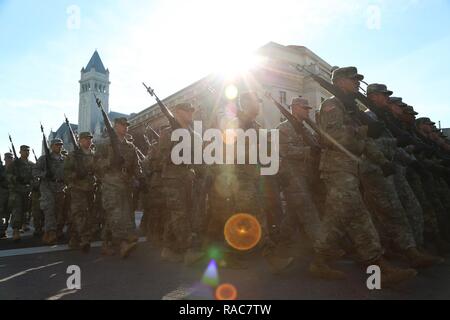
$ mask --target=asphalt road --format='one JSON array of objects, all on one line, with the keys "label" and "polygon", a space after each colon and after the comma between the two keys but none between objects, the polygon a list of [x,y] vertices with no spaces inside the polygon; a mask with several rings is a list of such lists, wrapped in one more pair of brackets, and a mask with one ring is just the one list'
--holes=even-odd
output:
[{"label": "asphalt road", "polygon": [[[63,244],[51,248],[39,246],[39,242],[30,235],[25,235],[19,248],[9,240],[0,242],[0,300],[34,299],[67,300],[111,299],[140,300],[183,299],[213,299],[213,288],[201,284],[201,280],[210,261],[205,260],[193,267],[160,261],[159,251],[146,242],[141,242],[135,252],[126,260],[122,260],[118,257],[101,257],[99,243],[87,254],[70,250]],[[307,267],[311,257],[301,250],[294,249],[297,259],[292,268],[282,275],[272,275],[267,265],[259,254],[253,254],[248,259],[249,268],[245,270],[218,270],[219,283],[232,283],[238,291],[238,299],[244,300],[317,299],[450,299],[450,265],[448,259],[444,264],[421,272],[417,278],[394,289],[386,289],[371,291],[367,289],[366,282],[368,275],[353,262],[345,261],[339,264],[339,268],[347,273],[348,279],[344,281],[330,282],[313,279],[308,275]],[[68,290],[66,283],[69,276],[66,269],[72,265],[79,266],[81,271],[81,290]]]}]

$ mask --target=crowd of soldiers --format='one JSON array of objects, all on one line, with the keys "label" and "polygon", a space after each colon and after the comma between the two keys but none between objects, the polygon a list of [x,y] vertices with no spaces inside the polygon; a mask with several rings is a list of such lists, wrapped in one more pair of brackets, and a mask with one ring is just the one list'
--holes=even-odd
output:
[{"label": "crowd of soldiers", "polygon": [[[417,275],[417,269],[426,268],[442,262],[442,256],[450,252],[450,142],[428,117],[416,119],[417,113],[382,84],[369,84],[365,96],[359,92],[360,83],[364,78],[355,67],[336,68],[332,74],[333,97],[323,102],[314,122],[310,119],[311,106],[306,98],[294,98],[289,109],[293,117],[279,125],[280,139],[280,172],[275,176],[261,176],[259,164],[229,165],[177,165],[172,162],[171,152],[175,142],[171,141],[171,133],[178,128],[191,129],[195,110],[189,102],[175,105],[171,124],[152,134],[152,139],[146,138],[148,150],[145,155],[133,144],[127,119],[119,118],[114,121],[114,130],[119,142],[120,159],[114,156],[115,150],[109,136],[93,144],[91,133],[85,132],[78,134],[79,149],[67,155],[62,154],[63,142],[58,139],[51,141],[51,158],[43,156],[34,164],[28,160],[30,147],[21,146],[19,159],[5,153],[5,165],[0,168],[0,210],[3,223],[0,232],[4,238],[10,215],[14,241],[20,241],[20,231],[27,222],[28,212],[32,213],[36,237],[43,233],[44,244],[56,244],[66,233],[71,248],[88,252],[92,242],[98,235],[103,241],[101,254],[109,256],[117,254],[125,258],[136,248],[140,234],[146,235],[148,241],[161,250],[161,259],[192,264],[202,259],[213,244],[223,249],[217,258],[223,268],[246,268],[245,256],[224,240],[224,225],[234,214],[243,213],[252,214],[261,225],[262,235],[258,247],[273,272],[281,272],[289,267],[295,259],[279,250],[298,241],[299,237],[312,248],[314,255],[309,271],[313,276],[324,279],[344,279],[346,274],[334,268],[333,263],[345,256],[350,256],[363,266],[378,265],[382,271],[382,281],[387,284],[405,281]],[[236,101],[234,111],[217,112],[211,126],[221,129],[261,129],[257,121],[262,101],[257,92],[242,92]],[[138,197],[145,211],[138,231],[135,224],[135,210]],[[394,266],[392,259],[404,259],[408,264],[407,268]]]}]

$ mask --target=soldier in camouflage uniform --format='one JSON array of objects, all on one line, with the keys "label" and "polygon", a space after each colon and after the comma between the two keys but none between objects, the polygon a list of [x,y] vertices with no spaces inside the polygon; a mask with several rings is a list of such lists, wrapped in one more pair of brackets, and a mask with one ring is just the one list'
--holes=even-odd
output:
[{"label": "soldier in camouflage uniform", "polygon": [[7,153],[4,155],[5,163],[6,164],[2,164],[0,159],[0,240],[7,238],[6,232],[8,228],[11,212],[9,204],[9,188],[7,178],[7,169],[12,163],[14,159],[12,153]]},{"label": "soldier in camouflage uniform", "polygon": [[12,213],[11,222],[13,230],[13,241],[21,241],[20,232],[26,215],[30,210],[32,174],[33,163],[28,160],[30,149],[28,146],[20,146],[20,158],[15,160],[8,168],[7,171],[8,182],[10,187],[10,199],[12,207]]},{"label": "soldier in camouflage uniform", "polygon": [[[406,164],[410,160],[405,158],[409,155],[402,149],[398,148],[398,145],[401,141],[393,136],[393,134],[386,128],[380,138],[374,140],[378,147],[383,153],[384,156],[395,164],[395,172],[392,177],[386,177],[383,181],[382,185],[373,184],[372,174],[366,175],[369,181],[364,185],[366,189],[371,187],[384,190],[385,195],[379,198],[380,202],[385,204],[378,212],[381,216],[381,220],[387,215],[388,220],[384,219],[387,223],[382,223],[382,231],[386,230],[386,236],[393,242],[397,244],[399,250],[405,253],[411,259],[414,266],[428,266],[433,263],[433,260],[421,255],[417,250],[417,245],[423,246],[424,221],[422,208],[406,178],[406,167],[401,164]],[[373,104],[376,109],[374,111],[378,120],[388,122],[391,115],[389,111],[390,96],[394,93],[388,90],[386,86],[381,84],[372,84],[368,86],[367,93],[369,99]],[[377,194],[379,190],[374,189]]]},{"label": "soldier in camouflage uniform", "polygon": [[148,155],[142,165],[143,173],[147,181],[148,189],[144,198],[144,213],[145,221],[141,222],[146,224],[145,228],[147,239],[155,245],[158,246],[163,243],[163,238],[164,228],[167,216],[165,196],[163,192],[163,180],[161,176],[162,172],[162,167],[161,156],[158,143],[154,142],[151,147],[149,147]]},{"label": "soldier in camouflage uniform", "polygon": [[401,107],[401,98],[395,98],[390,100],[389,108],[396,121],[397,127],[402,130],[396,135],[400,140],[404,140],[406,136],[405,150],[409,156],[409,160],[407,164],[406,176],[409,183],[421,205],[424,215],[424,240],[427,245],[427,241],[436,246],[440,253],[445,253],[450,249],[449,245],[445,242],[439,230],[437,219],[437,210],[439,210],[439,206],[435,206],[437,200],[434,193],[428,189],[434,187],[430,174],[423,166],[421,162],[423,158],[423,154],[427,147],[419,138],[415,132],[415,119],[416,113],[413,108]]},{"label": "soldier in camouflage uniform", "polygon": [[[284,121],[278,128],[280,131],[280,182],[287,204],[287,215],[282,224],[282,235],[291,237],[296,228],[302,227],[312,244],[318,239],[320,228],[319,212],[313,200],[312,183],[311,171],[312,173],[313,154],[310,146],[305,143],[303,137],[298,135],[289,121]],[[311,109],[308,100],[300,98],[296,98],[292,100],[291,108],[292,114],[296,117],[299,122],[308,117]],[[304,130],[305,134],[310,134],[306,127]]]},{"label": "soldier in camouflage uniform", "polygon": [[121,258],[127,258],[132,251],[136,248],[138,239],[136,235],[136,231],[131,220],[133,214],[132,209],[132,199],[131,190],[133,180],[140,172],[135,146],[126,140],[129,124],[126,118],[119,118],[114,120],[114,128],[119,140],[119,148],[121,159],[120,167],[115,161],[112,146],[109,138],[107,138],[96,145],[95,163],[96,167],[95,171],[101,181],[101,187],[102,203],[106,214],[104,227],[111,235],[104,234],[102,252],[105,255],[114,255],[118,246]]},{"label": "soldier in camouflage uniform", "polygon": [[418,135],[428,147],[428,151],[423,156],[421,160],[427,170],[428,171],[421,176],[423,182],[426,186],[427,194],[435,209],[437,220],[441,235],[449,237],[448,236],[450,229],[450,223],[449,219],[450,205],[448,202],[449,194],[446,183],[442,179],[443,172],[439,160],[436,156],[438,148],[430,137],[432,136],[435,123],[428,118],[421,118],[416,120],[416,131]]},{"label": "soldier in camouflage uniform", "polygon": [[[321,176],[327,188],[326,211],[322,221],[319,239],[315,246],[316,254],[309,271],[316,277],[330,279],[341,279],[345,277],[343,273],[330,267],[329,262],[341,256],[343,252],[337,245],[342,236],[347,235],[352,241],[359,258],[364,265],[377,265],[381,267],[383,283],[393,283],[402,281],[416,276],[416,271],[411,269],[398,269],[391,266],[383,257],[383,251],[377,231],[372,221],[371,216],[364,203],[360,192],[359,173],[360,160],[356,157],[369,156],[367,132],[369,127],[361,125],[355,117],[354,112],[350,112],[339,98],[333,97],[323,102],[320,112],[320,128],[338,143],[352,153],[355,157],[351,157],[340,150],[326,140],[321,160]],[[338,68],[333,73],[332,78],[333,84],[343,92],[343,96],[347,98],[358,92],[360,82],[364,77],[358,74],[356,67]]]},{"label": "soldier in camouflage uniform", "polygon": [[71,199],[71,214],[70,218],[71,224],[71,232],[69,246],[73,248],[80,247],[83,252],[88,252],[90,248],[90,244],[92,236],[92,226],[88,223],[92,222],[95,189],[94,154],[91,148],[92,140],[93,136],[88,132],[82,132],[79,136],[79,149],[74,151],[65,159],[64,170],[65,181],[70,191]]},{"label": "soldier in camouflage uniform", "polygon": [[[264,196],[261,190],[266,178],[261,176],[259,165],[249,163],[250,152],[259,150],[257,146],[253,146],[246,142],[245,147],[246,160],[245,164],[235,165],[216,165],[212,167],[213,176],[212,187],[208,195],[210,216],[207,231],[208,241],[218,240],[223,243],[224,228],[227,221],[235,214],[240,213],[251,214],[258,220],[262,229],[262,237],[259,245],[262,249],[263,255],[272,271],[276,273],[280,272],[287,268],[293,261],[292,257],[285,258],[278,256],[275,246],[269,237],[268,218],[269,214],[263,206]],[[262,101],[255,92],[246,92],[240,94],[237,104],[229,104],[218,116],[219,128],[224,132],[229,129],[256,130],[257,134],[261,126],[255,121],[260,111]],[[234,249],[229,249],[221,263],[222,267],[237,268],[246,268],[245,262],[239,260],[239,256]],[[236,143],[236,141],[226,141],[226,143]],[[235,164],[237,152],[234,155]],[[226,150],[226,144],[223,149]]]},{"label": "soldier in camouflage uniform", "polygon": [[40,187],[41,196],[40,203],[40,208],[44,211],[45,219],[45,232],[43,238],[43,242],[48,245],[52,245],[63,238],[63,232],[66,222],[65,186],[64,181],[64,157],[61,153],[63,142],[61,139],[53,139],[50,145],[50,160],[48,164],[49,173],[47,169],[47,157],[44,155],[39,158],[37,163],[33,170],[33,175],[37,177],[41,180]]},{"label": "soldier in camouflage uniform", "polygon": [[[166,202],[167,217],[165,221],[163,240],[163,249],[161,255],[162,259],[174,262],[178,262],[183,260],[187,264],[193,263],[200,258],[200,253],[194,251],[193,244],[193,228],[192,224],[193,210],[193,188],[195,176],[194,166],[185,164],[176,165],[172,162],[171,155],[172,149],[176,144],[170,140],[173,130],[170,126],[162,129],[159,144],[162,168],[161,176],[162,180],[164,198]],[[188,129],[192,123],[192,117],[195,110],[190,103],[182,103],[174,106],[174,116],[183,129]],[[191,131],[191,136],[193,139],[198,138],[195,133]]]}]

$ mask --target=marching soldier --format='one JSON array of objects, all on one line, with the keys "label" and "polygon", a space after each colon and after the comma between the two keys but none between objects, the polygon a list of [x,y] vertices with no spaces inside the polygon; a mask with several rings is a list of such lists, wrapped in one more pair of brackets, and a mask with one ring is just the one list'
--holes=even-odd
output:
[{"label": "marching soldier", "polygon": [[121,161],[120,166],[114,163],[114,155],[111,143],[109,138],[96,145],[96,152],[95,157],[96,171],[101,181],[101,190],[102,202],[105,215],[105,224],[103,227],[109,234],[103,233],[103,241],[102,254],[107,255],[114,255],[118,247],[120,256],[125,259],[136,248],[138,239],[131,218],[133,214],[132,209],[132,186],[133,178],[139,174],[139,169],[138,160],[134,145],[126,140],[129,124],[126,118],[117,118],[114,122],[114,129],[119,141],[119,149],[121,157]]},{"label": "marching soldier", "polygon": [[20,230],[24,224],[25,216],[30,210],[30,201],[32,177],[32,169],[34,164],[28,160],[30,153],[30,147],[24,145],[20,147],[20,159],[15,159],[7,169],[7,175],[10,188],[10,193],[12,208],[12,215],[11,222],[13,230],[13,241],[21,241]]},{"label": "marching soldier", "polygon": [[94,168],[94,154],[91,147],[93,136],[88,132],[83,132],[79,134],[79,150],[74,151],[65,159],[64,172],[65,181],[70,191],[71,201],[71,232],[69,246],[75,249],[80,248],[85,253],[89,251],[92,237],[92,227],[90,223],[92,219],[94,202],[95,186],[96,182]]},{"label": "marching soldier", "polygon": [[144,229],[146,232],[147,239],[156,246],[163,244],[163,238],[164,228],[167,216],[165,196],[163,190],[163,185],[162,172],[163,166],[159,146],[157,142],[154,142],[151,147],[149,147],[148,155],[142,164],[144,176],[148,182],[148,188],[147,193],[144,199],[144,214],[145,220],[141,223],[145,223]]},{"label": "marching soldier", "polygon": [[[215,167],[215,172],[213,176],[212,187],[209,194],[210,219],[207,232],[209,241],[216,240],[224,241],[223,237],[225,224],[235,213],[245,213],[253,215],[258,221],[262,229],[262,236],[260,246],[272,272],[277,273],[283,271],[293,263],[293,257],[282,257],[277,254],[276,248],[269,236],[268,213],[262,205],[262,195],[259,189],[261,178],[259,165],[249,164],[249,154],[252,150],[258,150],[257,146],[252,146],[247,142],[245,146],[246,163],[242,165],[220,165]],[[246,92],[240,94],[237,103],[237,111],[229,110],[224,110],[223,114],[218,115],[219,128],[225,133],[227,129],[258,130],[262,127],[255,121],[259,114],[262,101],[256,92]],[[221,263],[223,267],[236,268],[247,268],[246,264],[240,260],[236,250],[230,248]],[[226,141],[226,143],[236,143],[236,141]],[[217,235],[223,235],[218,240]]]},{"label": "marching soldier", "polygon": [[5,164],[0,164],[0,240],[7,238],[6,232],[8,228],[11,212],[9,202],[9,189],[7,177],[7,168],[11,165],[14,160],[13,154],[9,153],[5,153],[4,158]]},{"label": "marching soldier", "polygon": [[[195,171],[193,167],[185,164],[175,165],[172,161],[171,154],[174,144],[171,140],[171,135],[174,128],[166,127],[162,129],[159,143],[160,153],[162,164],[162,171],[161,173],[164,197],[166,202],[167,217],[165,221],[163,240],[163,246],[161,257],[166,260],[174,262],[179,261],[183,261],[187,264],[191,264],[201,258],[201,254],[193,250],[193,230],[192,226],[193,206],[193,188],[195,176]],[[190,128],[193,120],[193,114],[195,110],[190,103],[182,103],[174,106],[174,115],[177,122],[185,129]],[[191,136],[195,139],[195,133],[191,132]]]},{"label": "marching soldier", "polygon": [[310,267],[310,272],[316,277],[330,279],[343,279],[346,275],[340,271],[332,269],[329,264],[331,260],[340,257],[343,253],[337,245],[342,236],[346,234],[352,241],[359,258],[364,265],[377,265],[381,267],[382,273],[382,282],[387,283],[394,283],[403,281],[416,276],[417,272],[412,269],[399,269],[390,265],[383,256],[383,251],[377,231],[372,221],[371,216],[364,203],[360,190],[359,172],[360,158],[367,153],[367,139],[368,127],[360,124],[359,119],[355,118],[354,106],[346,105],[352,102],[351,97],[358,92],[360,81],[365,78],[358,73],[355,67],[338,68],[333,72],[332,79],[333,83],[342,93],[342,97],[350,100],[342,101],[337,97],[333,97],[324,101],[320,111],[320,125],[323,132],[331,137],[339,144],[354,155],[351,157],[327,141],[324,145],[325,149],[322,154],[321,163],[321,176],[325,183],[327,189],[326,210],[321,226],[320,236],[315,246],[316,255]]},{"label": "marching soldier", "polygon": [[[279,125],[280,135],[280,184],[284,194],[287,204],[287,216],[282,224],[282,234],[292,238],[293,231],[300,226],[301,226],[313,245],[318,238],[320,227],[319,211],[313,201],[312,180],[311,171],[312,173],[313,155],[311,148],[303,141],[303,137],[299,136],[288,120]],[[295,118],[300,122],[309,117],[310,106],[308,100],[301,98],[294,98],[291,105],[291,111]],[[304,128],[305,135],[310,133]]]},{"label": "marching soldier", "polygon": [[[399,156],[400,152],[397,147],[398,141],[388,130],[384,129],[381,137],[373,140],[377,148],[383,152],[383,156],[394,164],[395,170],[392,175],[383,177],[381,172],[376,173],[375,168],[363,172],[362,180],[368,203],[372,205],[377,219],[380,224],[379,233],[386,236],[390,248],[394,243],[397,249],[408,257],[412,266],[417,268],[428,267],[439,261],[435,258],[422,253],[417,249],[418,245],[423,244],[423,233],[424,223],[423,212],[417,199],[406,178],[406,168],[394,160]],[[369,99],[377,109],[375,111],[379,121],[384,121],[389,115],[389,98],[394,93],[388,90],[386,86],[381,84],[373,84],[368,86],[367,93]]]},{"label": "marching soldier", "polygon": [[44,212],[45,220],[45,230],[43,238],[43,242],[48,245],[52,245],[62,238],[66,220],[65,190],[64,177],[64,157],[61,152],[64,142],[60,139],[53,139],[50,145],[50,155],[49,159],[44,155],[39,158],[37,163],[33,170],[33,175],[37,177],[41,180],[40,187],[41,196],[40,203],[41,208]]}]

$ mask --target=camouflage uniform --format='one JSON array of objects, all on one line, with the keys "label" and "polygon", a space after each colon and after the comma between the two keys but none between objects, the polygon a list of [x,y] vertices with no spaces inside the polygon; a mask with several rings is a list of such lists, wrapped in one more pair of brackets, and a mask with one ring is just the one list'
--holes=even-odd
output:
[{"label": "camouflage uniform", "polygon": [[0,163],[0,239],[4,235],[8,227],[10,216],[10,212],[8,204],[9,198],[9,191],[7,179],[6,174],[6,170],[5,166]]},{"label": "camouflage uniform", "polygon": [[159,144],[162,168],[161,176],[167,216],[165,223],[163,238],[164,247],[169,249],[176,253],[181,254],[185,253],[192,245],[192,231],[191,220],[193,204],[192,201],[193,194],[194,172],[189,165],[173,165],[171,158],[172,147],[175,145],[171,140],[172,129],[167,127],[162,129]]},{"label": "camouflage uniform", "polygon": [[11,222],[12,228],[17,230],[21,229],[25,221],[25,214],[30,211],[31,199],[30,199],[32,187],[31,185],[33,177],[32,174],[33,163],[27,160],[17,159],[7,168],[7,175],[10,188],[10,199],[12,207],[12,215]]},{"label": "camouflage uniform", "polygon": [[165,195],[163,191],[162,166],[161,157],[159,153],[159,145],[153,145],[149,155],[142,165],[143,173],[148,183],[148,188],[147,193],[144,198],[144,213],[145,221],[141,222],[146,224],[147,237],[156,243],[161,244],[163,240],[164,228],[167,216]]},{"label": "camouflage uniform", "polygon": [[44,226],[45,220],[44,213],[40,207],[40,182],[39,180],[35,178],[33,182],[33,187],[31,197],[31,208],[33,219],[33,224],[35,231],[35,235],[39,235],[42,233]]},{"label": "camouflage uniform", "polygon": [[139,173],[137,156],[134,145],[125,139],[119,143],[119,149],[124,161],[121,169],[113,165],[114,161],[113,152],[109,137],[98,144],[95,159],[96,171],[101,181],[101,191],[102,203],[105,214],[105,224],[103,227],[106,232],[102,235],[107,238],[109,232],[112,239],[104,238],[104,241],[112,240],[113,244],[120,244],[121,241],[129,241],[136,236],[134,226],[131,220],[133,215],[132,208],[132,179]]},{"label": "camouflage uniform", "polygon": [[[359,188],[359,166],[356,160],[335,149],[333,145],[327,143],[321,157],[321,176],[325,183],[327,190],[326,205],[327,209],[323,218],[319,238],[315,246],[316,253],[323,256],[339,257],[343,252],[336,246],[340,239],[346,234],[351,238],[361,262],[370,263],[378,260],[383,254],[378,234],[372,221],[371,216],[364,203]],[[343,103],[334,97],[323,102],[320,113],[320,125],[322,130],[355,155],[360,156],[365,152],[367,140],[367,128],[359,126],[350,113],[346,112]]]},{"label": "camouflage uniform", "polygon": [[71,224],[71,235],[72,239],[79,240],[82,244],[90,243],[92,236],[92,224],[94,200],[95,188],[94,163],[94,154],[91,150],[85,151],[80,149],[73,152],[65,159],[64,172],[65,180],[70,191],[71,201],[71,214],[70,218]]},{"label": "camouflage uniform", "polygon": [[[393,175],[386,178],[380,166],[390,161],[384,156],[387,152],[385,147],[379,145],[387,142],[380,138],[375,140],[369,139],[366,148],[369,152],[366,152],[367,157],[365,158],[361,167],[360,176],[364,191],[364,198],[373,215],[379,226],[378,231],[383,240],[387,242],[385,245],[401,251],[405,251],[416,246],[413,234],[404,208],[397,193]],[[388,158],[393,160],[393,154]],[[384,149],[385,154],[379,151]]]},{"label": "camouflage uniform", "polygon": [[41,195],[40,202],[40,208],[44,211],[45,219],[45,232],[48,233],[54,231],[61,237],[67,219],[66,215],[65,198],[64,169],[64,156],[52,152],[50,155],[50,161],[49,165],[51,173],[47,172],[46,162],[47,160],[45,155],[40,157],[36,165],[33,169],[33,175],[41,179],[40,190]]},{"label": "camouflage uniform", "polygon": [[280,154],[281,160],[280,169],[280,182],[287,204],[287,216],[282,226],[282,235],[292,235],[294,229],[301,225],[309,238],[314,243],[318,238],[320,227],[319,213],[313,200],[313,193],[311,189],[311,166],[312,160],[311,147],[307,146],[303,140],[295,131],[290,123],[286,121],[279,126],[280,134]]}]

